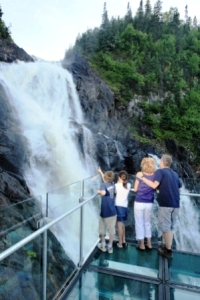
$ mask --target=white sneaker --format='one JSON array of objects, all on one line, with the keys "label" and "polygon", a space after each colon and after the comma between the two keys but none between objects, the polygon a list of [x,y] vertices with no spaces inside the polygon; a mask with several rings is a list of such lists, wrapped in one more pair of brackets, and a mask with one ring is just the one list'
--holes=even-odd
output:
[{"label": "white sneaker", "polygon": [[108,253],[111,254],[113,253],[113,248],[108,248]]},{"label": "white sneaker", "polygon": [[119,248],[123,248],[123,245],[118,243],[117,244],[118,249]]},{"label": "white sneaker", "polygon": [[107,248],[106,247],[101,244],[103,243],[98,243],[97,247],[103,252],[106,252],[107,250]]}]

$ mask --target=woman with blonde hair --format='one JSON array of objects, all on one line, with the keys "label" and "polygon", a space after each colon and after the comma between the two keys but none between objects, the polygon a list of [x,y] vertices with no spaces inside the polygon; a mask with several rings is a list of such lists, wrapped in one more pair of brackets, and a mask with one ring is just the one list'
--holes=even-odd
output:
[{"label": "woman with blonde hair", "polygon": [[[154,182],[154,173],[156,169],[156,164],[154,159],[150,157],[142,158],[141,165],[141,172],[136,174],[136,179],[134,185],[134,191],[137,193],[134,204],[135,229],[136,233],[136,238],[139,242],[138,250],[144,251],[145,249],[144,238],[147,237],[147,242],[146,249],[152,249],[151,240],[152,235],[151,228],[151,220],[152,212],[154,197],[155,189],[150,187],[137,177],[143,178],[144,177]],[[141,175],[142,172],[142,177]]]}]

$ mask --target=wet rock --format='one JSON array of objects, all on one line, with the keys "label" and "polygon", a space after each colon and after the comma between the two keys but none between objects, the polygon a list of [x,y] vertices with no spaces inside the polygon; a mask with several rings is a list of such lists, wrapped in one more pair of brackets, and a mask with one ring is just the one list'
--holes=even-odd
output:
[{"label": "wet rock", "polygon": [[[97,148],[96,158],[100,166],[105,170],[111,169],[116,172],[124,168],[129,174],[134,174],[140,170],[140,164],[142,159],[150,154],[156,155],[160,158],[163,153],[170,153],[173,157],[174,162],[172,168],[178,172],[180,176],[185,178],[196,176],[191,167],[191,160],[186,150],[182,147],[177,146],[173,140],[167,140],[163,143],[162,148],[145,143],[139,142],[131,136],[129,124],[131,119],[130,107],[125,104],[120,103],[115,97],[113,92],[100,77],[96,71],[90,68],[87,60],[81,56],[76,54],[71,54],[63,60],[63,67],[69,70],[72,74],[79,96],[88,126],[94,135]],[[141,123],[135,125],[139,131],[140,135],[148,140],[156,138],[150,127],[145,126]]]},{"label": "wet rock", "polygon": [[14,42],[10,42],[4,39],[1,39],[0,37],[0,61],[8,63],[16,62],[14,61],[19,60],[27,62],[32,62],[34,61],[32,57],[26,53],[23,49],[17,46]]}]

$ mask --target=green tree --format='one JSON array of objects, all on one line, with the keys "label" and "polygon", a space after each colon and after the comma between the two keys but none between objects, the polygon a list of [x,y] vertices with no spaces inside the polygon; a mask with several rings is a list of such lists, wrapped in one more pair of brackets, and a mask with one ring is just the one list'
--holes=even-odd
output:
[{"label": "green tree", "polygon": [[129,2],[128,1],[127,7],[127,11],[125,17],[125,26],[127,26],[127,25],[132,23],[133,20],[131,7]]},{"label": "green tree", "polygon": [[0,7],[0,38],[7,39],[10,41],[12,41],[11,35],[9,27],[7,27],[2,19],[3,13],[2,9],[1,8],[1,4]]},{"label": "green tree", "polygon": [[155,42],[157,40],[161,37],[162,31],[162,2],[159,0],[157,1],[156,2],[154,6],[153,13],[153,14],[151,18],[151,31]]}]

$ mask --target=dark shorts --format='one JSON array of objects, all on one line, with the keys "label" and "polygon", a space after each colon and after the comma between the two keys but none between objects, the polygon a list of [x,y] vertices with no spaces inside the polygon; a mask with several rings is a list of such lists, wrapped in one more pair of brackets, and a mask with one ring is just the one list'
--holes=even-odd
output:
[{"label": "dark shorts", "polygon": [[121,222],[125,222],[127,219],[127,207],[116,206],[117,216],[117,221]]}]

